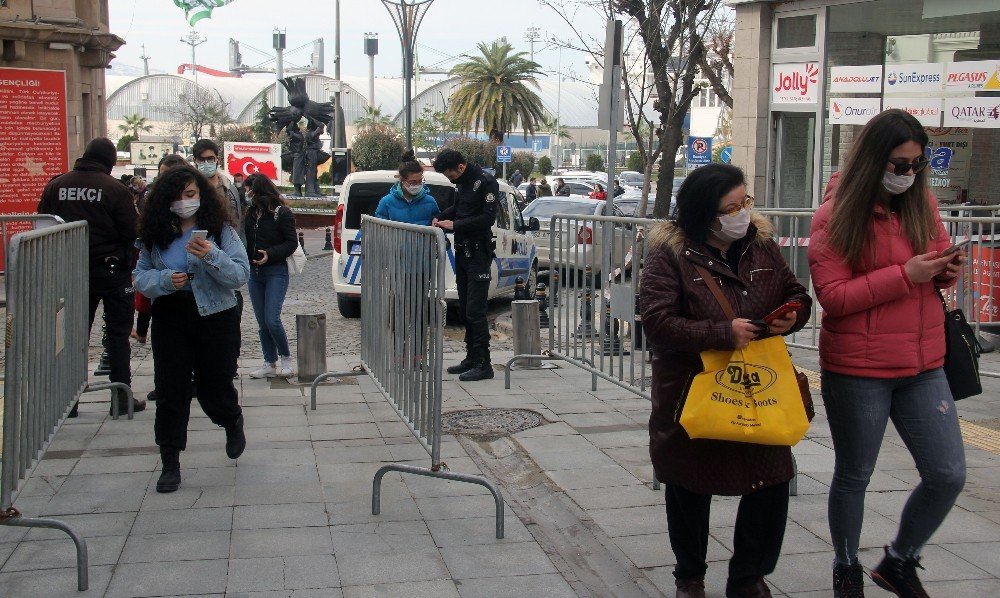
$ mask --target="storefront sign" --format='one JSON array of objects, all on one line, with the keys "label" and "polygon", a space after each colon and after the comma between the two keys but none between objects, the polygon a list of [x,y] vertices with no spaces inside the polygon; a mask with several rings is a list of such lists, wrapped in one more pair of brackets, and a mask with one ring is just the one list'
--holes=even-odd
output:
[{"label": "storefront sign", "polygon": [[899,109],[907,112],[913,116],[925,127],[940,127],[942,122],[942,98],[917,98],[895,97],[890,96],[884,99],[883,104],[883,110],[895,109]]},{"label": "storefront sign", "polygon": [[772,83],[771,102],[775,105],[788,105],[815,104],[819,102],[818,84],[820,73],[819,64],[814,62],[806,63],[772,64]]},{"label": "storefront sign", "polygon": [[[43,189],[51,177],[69,171],[68,156],[67,106],[65,72],[54,70],[0,68],[0,137],[0,185],[5,191],[0,197],[0,214],[34,214]],[[10,235],[31,228],[27,222],[16,222],[7,228]]]},{"label": "storefront sign", "polygon": [[969,128],[927,128],[928,139],[926,153],[929,160],[929,185],[941,203],[956,203],[964,200],[964,193],[968,190],[969,168],[971,153],[969,148],[970,132]]},{"label": "storefront sign", "polygon": [[922,64],[892,65],[886,66],[884,95],[917,92],[925,92],[934,93],[939,92],[943,89],[945,64],[941,63],[926,63]]},{"label": "storefront sign", "polygon": [[224,149],[227,171],[230,175],[243,174],[245,177],[258,172],[268,177],[274,184],[279,184],[279,176],[281,161],[281,144],[248,143],[236,142],[225,142]]},{"label": "storefront sign", "polygon": [[830,98],[829,103],[830,124],[857,125],[864,125],[872,118],[881,112],[882,108],[881,98]]},{"label": "storefront sign", "polygon": [[947,71],[946,86],[948,91],[1000,91],[1000,61],[973,61],[969,62],[963,62],[949,63]]},{"label": "storefront sign", "polygon": [[866,65],[864,66],[843,66],[831,68],[831,79],[829,92],[834,93],[882,93],[882,65]]},{"label": "storefront sign", "polygon": [[973,128],[1000,128],[1000,97],[961,97],[959,98],[945,98],[944,123],[945,127],[954,126],[961,126]]}]

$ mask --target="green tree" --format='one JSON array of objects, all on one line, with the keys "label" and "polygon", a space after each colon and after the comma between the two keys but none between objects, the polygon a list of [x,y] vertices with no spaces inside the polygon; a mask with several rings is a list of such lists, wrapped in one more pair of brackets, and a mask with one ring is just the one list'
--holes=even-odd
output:
[{"label": "green tree", "polygon": [[123,124],[119,124],[117,128],[124,133],[131,135],[135,140],[139,140],[139,131],[148,132],[152,130],[153,126],[149,124],[146,118],[141,116],[135,112],[129,116],[125,116]]},{"label": "green tree", "polygon": [[571,139],[571,135],[569,133],[567,128],[563,125],[561,123],[557,125],[556,119],[550,114],[546,113],[543,117],[541,124],[541,128],[546,131],[549,131],[551,135],[556,136],[561,139]]},{"label": "green tree", "polygon": [[535,132],[544,115],[541,98],[530,86],[538,87],[537,76],[541,74],[540,65],[526,57],[526,52],[513,53],[513,46],[507,43],[494,42],[488,46],[484,43],[477,44],[482,56],[466,56],[467,60],[452,69],[452,74],[460,78],[460,85],[451,96],[450,109],[463,131],[483,129],[499,142],[520,124],[526,136]]},{"label": "green tree", "polygon": [[130,143],[139,139],[129,134],[125,134],[119,139],[117,143],[117,150],[123,152],[130,152]]},{"label": "green tree", "polygon": [[276,133],[269,117],[270,108],[265,98],[255,115],[253,130],[254,141],[258,143],[273,143],[276,136]]},{"label": "green tree", "polygon": [[414,147],[435,152],[442,147],[449,134],[459,129],[451,115],[446,111],[436,111],[430,106],[425,106],[422,111],[421,116],[413,122],[413,137]]},{"label": "green tree", "polygon": [[404,142],[399,133],[395,128],[385,125],[371,125],[361,130],[352,140],[352,159],[358,170],[364,171],[394,169],[398,168],[400,156],[405,152]]},{"label": "green tree", "polygon": [[382,114],[381,107],[365,106],[363,116],[355,121],[355,125],[360,129],[378,125],[379,126],[392,126],[392,119],[388,116]]},{"label": "green tree", "polygon": [[498,144],[493,141],[487,141],[469,138],[467,137],[457,136],[448,139],[444,145],[444,147],[457,150],[463,154],[467,162],[476,164],[482,167],[497,169],[496,158],[496,148]]},{"label": "green tree", "polygon": [[592,172],[604,171],[605,169],[604,158],[599,154],[593,153],[586,156],[585,169]]},{"label": "green tree", "polygon": [[511,163],[507,167],[508,176],[516,170],[520,170],[525,180],[527,180],[534,168],[535,160],[535,155],[531,152],[525,151],[513,152]]},{"label": "green tree", "polygon": [[633,151],[627,158],[626,169],[639,172],[644,172],[645,168],[645,164],[641,153],[637,151]]},{"label": "green tree", "polygon": [[543,156],[539,158],[537,165],[539,173],[544,176],[548,176],[553,171],[553,167],[551,159],[547,156]]}]

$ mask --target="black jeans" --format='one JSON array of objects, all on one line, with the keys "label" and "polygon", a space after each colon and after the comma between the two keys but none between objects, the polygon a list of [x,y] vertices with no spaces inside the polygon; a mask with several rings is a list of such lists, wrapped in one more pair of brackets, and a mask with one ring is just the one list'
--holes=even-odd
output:
[{"label": "black jeans", "polygon": [[465,344],[468,358],[477,361],[488,361],[490,357],[489,343],[490,339],[487,317],[488,303],[488,294],[491,278],[491,266],[492,258],[491,241],[485,239],[466,252],[464,246],[456,247],[456,278],[459,302],[458,308],[460,319],[465,323]]},{"label": "black jeans", "polygon": [[132,329],[134,314],[134,290],[131,284],[131,274],[126,272],[110,276],[91,276],[89,280],[89,323],[88,330],[92,329],[98,304],[103,302],[107,337],[107,351],[110,364],[109,381],[131,384],[129,337]]},{"label": "black jeans", "polygon": [[209,316],[200,316],[192,293],[180,291],[159,298],[153,303],[152,334],[152,346],[154,361],[154,379],[157,395],[157,405],[154,428],[156,445],[181,450],[186,449],[187,429],[190,414],[192,372],[199,402],[206,415],[217,425],[226,426],[235,423],[242,413],[233,381],[240,344],[240,323],[237,306]]},{"label": "black jeans", "polygon": [[[734,552],[729,564],[729,581],[737,583],[768,575],[775,569],[780,552],[786,524],[789,496],[788,482],[741,496],[735,524]],[[667,484],[665,492],[670,543],[677,560],[673,575],[678,579],[704,579],[707,568],[706,562],[709,531],[711,495],[693,493],[679,486]]]}]

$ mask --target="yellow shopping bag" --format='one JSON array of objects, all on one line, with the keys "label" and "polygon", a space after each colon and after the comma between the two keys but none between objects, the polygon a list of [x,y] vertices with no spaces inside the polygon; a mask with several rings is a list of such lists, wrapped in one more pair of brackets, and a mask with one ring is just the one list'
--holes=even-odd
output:
[{"label": "yellow shopping bag", "polygon": [[679,422],[691,438],[723,440],[768,445],[792,446],[802,439],[809,426],[807,416],[790,357],[783,338],[776,336],[757,341],[752,341],[746,349],[731,351],[705,351],[701,353],[704,371],[695,376],[688,391]]}]

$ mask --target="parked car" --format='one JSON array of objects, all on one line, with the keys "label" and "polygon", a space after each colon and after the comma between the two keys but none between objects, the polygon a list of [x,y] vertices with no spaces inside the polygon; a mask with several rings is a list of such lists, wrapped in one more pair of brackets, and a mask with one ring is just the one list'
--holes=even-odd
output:
[{"label": "parked car", "polygon": [[[593,272],[598,273],[601,267],[600,261],[603,239],[600,230],[595,234],[593,223],[582,219],[586,217],[606,215],[606,201],[575,197],[545,197],[537,199],[526,207],[522,215],[527,219],[536,218],[539,223],[539,228],[533,235],[536,248],[539,268],[553,268],[552,258],[555,251],[560,251],[563,257],[558,261],[562,266],[577,270],[583,270],[586,265],[591,265]],[[580,216],[582,220],[578,223],[563,219],[563,224],[559,231],[552,232],[552,217],[556,215]],[[620,259],[622,246],[622,228],[616,228],[614,243],[614,260]],[[554,234],[558,239],[553,243]]]},{"label": "parked car", "polygon": [[[380,200],[397,181],[395,171],[354,172],[345,178],[340,202],[337,208],[333,230],[333,254],[332,277],[339,311],[344,317],[355,318],[360,316],[361,281],[363,240],[360,229],[362,216],[373,214]],[[523,278],[530,289],[537,283],[538,262],[535,241],[531,233],[538,228],[538,224],[523,217],[518,205],[523,202],[517,191],[504,181],[498,181],[500,188],[497,219],[493,227],[495,255],[491,269],[492,278],[488,298],[513,295],[517,276]],[[441,208],[445,209],[454,203],[454,185],[442,174],[429,171],[424,174],[427,186]],[[446,269],[446,301],[457,302],[458,298],[455,276],[454,253],[450,243],[448,250],[449,265]],[[447,237],[453,243],[453,234],[448,232]]]}]

